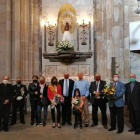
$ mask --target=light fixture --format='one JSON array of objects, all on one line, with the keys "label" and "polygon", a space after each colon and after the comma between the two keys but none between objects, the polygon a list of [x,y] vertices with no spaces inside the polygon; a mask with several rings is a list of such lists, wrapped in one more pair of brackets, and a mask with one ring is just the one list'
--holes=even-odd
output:
[{"label": "light fixture", "polygon": [[137,14],[140,14],[140,0],[136,0],[138,1],[138,6],[136,10],[133,11]]},{"label": "light fixture", "polygon": [[87,15],[89,16],[83,16],[81,17],[77,16],[77,19],[78,27],[81,27],[82,29],[81,33],[82,35],[81,40],[82,38],[82,42],[81,45],[87,45],[86,41],[87,39],[86,35],[87,33],[86,28],[89,28],[89,44],[90,42],[90,37],[91,39],[90,33],[91,35],[90,31],[90,27],[91,27],[90,23],[91,19],[91,15]]}]

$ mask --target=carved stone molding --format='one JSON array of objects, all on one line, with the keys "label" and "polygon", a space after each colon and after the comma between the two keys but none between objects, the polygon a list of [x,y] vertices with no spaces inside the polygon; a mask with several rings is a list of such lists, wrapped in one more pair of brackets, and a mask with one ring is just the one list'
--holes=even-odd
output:
[{"label": "carved stone molding", "polygon": [[34,8],[41,8],[42,6],[42,0],[33,0],[33,4]]}]

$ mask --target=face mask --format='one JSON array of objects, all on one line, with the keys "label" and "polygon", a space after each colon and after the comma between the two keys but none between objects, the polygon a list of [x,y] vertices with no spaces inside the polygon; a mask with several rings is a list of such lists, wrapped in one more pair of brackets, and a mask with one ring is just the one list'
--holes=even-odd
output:
[{"label": "face mask", "polygon": [[84,78],[83,77],[83,75],[79,74],[78,77],[80,79]]},{"label": "face mask", "polygon": [[135,80],[135,78],[130,78],[130,82],[134,82]]},{"label": "face mask", "polygon": [[53,85],[57,85],[57,81],[53,81]]},{"label": "face mask", "polygon": [[5,84],[8,84],[8,80],[3,80],[4,85]]},{"label": "face mask", "polygon": [[95,79],[96,81],[100,81],[101,77],[100,76],[96,76]]},{"label": "face mask", "polygon": [[67,75],[65,75],[64,78],[67,79],[70,77]]},{"label": "face mask", "polygon": [[79,96],[79,93],[76,93],[76,96]]},{"label": "face mask", "polygon": [[115,77],[114,80],[116,82],[120,79],[117,77]]},{"label": "face mask", "polygon": [[43,81],[40,81],[41,86],[42,85],[46,82],[42,80]]},{"label": "face mask", "polygon": [[20,85],[21,83],[21,81],[17,81],[17,84]]},{"label": "face mask", "polygon": [[33,80],[34,83],[38,83],[37,82],[36,78],[35,80]]}]

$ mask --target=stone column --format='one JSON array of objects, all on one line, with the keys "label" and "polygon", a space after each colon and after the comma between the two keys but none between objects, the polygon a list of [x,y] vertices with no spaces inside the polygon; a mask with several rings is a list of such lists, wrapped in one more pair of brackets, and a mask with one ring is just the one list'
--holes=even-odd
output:
[{"label": "stone column", "polygon": [[6,75],[8,75],[11,79],[12,77],[11,78],[12,74],[12,0],[7,0],[6,11]]},{"label": "stone column", "polygon": [[13,68],[14,72],[13,78],[15,79],[20,76],[20,51],[21,53],[20,46],[20,30],[21,32],[20,27],[20,0],[16,1],[18,0],[15,0],[15,28],[16,26],[15,31],[15,52],[14,61],[15,65],[14,66],[16,67]]},{"label": "stone column", "polygon": [[33,64],[34,56],[33,49],[34,51],[33,46],[33,0],[29,0],[29,78],[31,81],[32,78],[33,72],[34,62]]}]

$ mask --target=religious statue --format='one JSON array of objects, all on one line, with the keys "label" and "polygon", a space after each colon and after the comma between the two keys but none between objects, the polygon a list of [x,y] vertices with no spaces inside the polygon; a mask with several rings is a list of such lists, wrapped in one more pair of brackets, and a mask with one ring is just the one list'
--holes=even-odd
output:
[{"label": "religious statue", "polygon": [[66,22],[65,26],[64,27],[64,31],[65,29],[62,40],[63,41],[68,40],[66,41],[71,41],[71,36],[69,30],[70,26],[69,22]]}]

